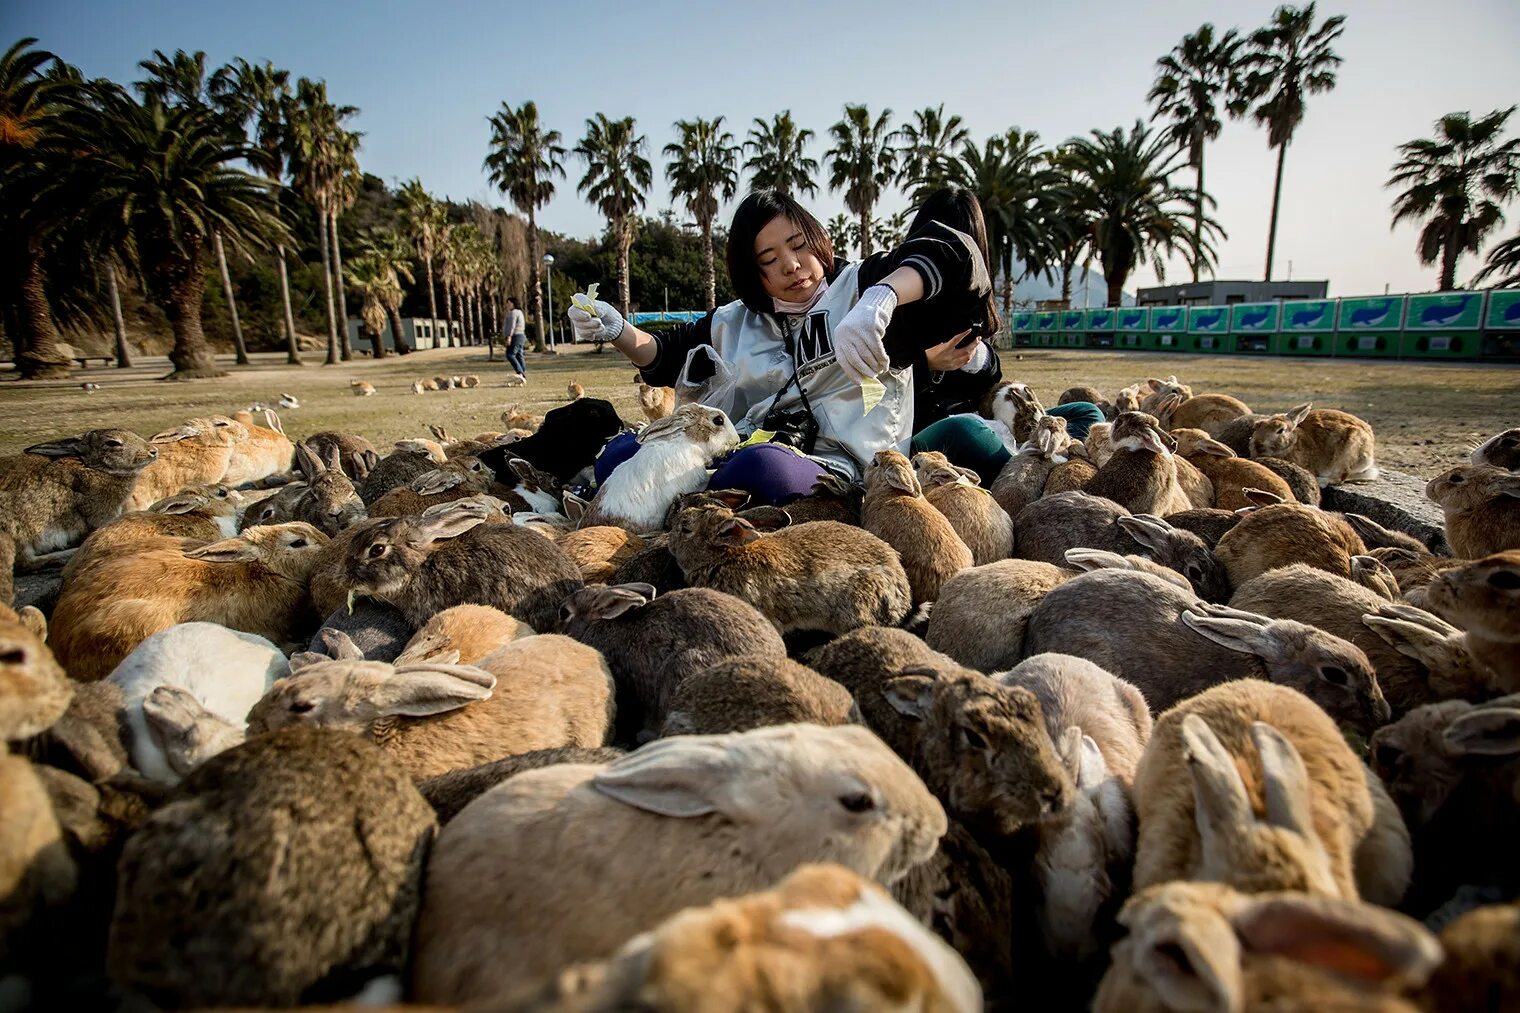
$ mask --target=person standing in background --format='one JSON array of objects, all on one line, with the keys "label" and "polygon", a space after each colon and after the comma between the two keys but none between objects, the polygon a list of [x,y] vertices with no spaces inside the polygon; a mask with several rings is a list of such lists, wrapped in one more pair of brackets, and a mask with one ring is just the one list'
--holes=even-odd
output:
[{"label": "person standing in background", "polygon": [[515,296],[507,296],[508,309],[504,323],[507,348],[506,358],[514,371],[526,381],[525,356],[526,343],[525,322],[524,315]]}]

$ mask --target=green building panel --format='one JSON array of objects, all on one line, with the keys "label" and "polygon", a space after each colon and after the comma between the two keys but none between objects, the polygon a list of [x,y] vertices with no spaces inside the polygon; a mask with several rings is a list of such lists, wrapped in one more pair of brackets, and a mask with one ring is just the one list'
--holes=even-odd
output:
[{"label": "green building panel", "polygon": [[1484,323],[1484,328],[1491,331],[1506,330],[1520,330],[1520,289],[1493,290],[1488,294],[1487,307]]},{"label": "green building panel", "polygon": [[1039,336],[1052,335],[1058,332],[1060,312],[1044,311],[1034,313],[1034,333]]},{"label": "green building panel", "polygon": [[1335,355],[1342,356],[1377,358],[1397,358],[1400,352],[1401,336],[1398,332],[1373,332],[1365,333],[1338,331],[1335,336]]},{"label": "green building panel", "polygon": [[[1335,328],[1335,302],[1331,300],[1295,300],[1282,303],[1280,330],[1285,333],[1298,332],[1308,332],[1329,333]],[[1309,354],[1327,354],[1323,351]]]},{"label": "green building panel", "polygon": [[1189,334],[1223,335],[1229,332],[1230,312],[1227,306],[1195,306],[1189,308],[1187,316],[1187,330]]},{"label": "green building panel", "polygon": [[1329,356],[1334,354],[1335,335],[1328,331],[1316,333],[1304,332],[1285,333],[1278,335],[1277,354],[1289,356]]},{"label": "green building panel", "polygon": [[1408,331],[1477,331],[1483,322],[1484,292],[1449,292],[1424,295],[1410,296],[1404,329]]},{"label": "green building panel", "polygon": [[1136,333],[1145,333],[1149,328],[1149,310],[1142,307],[1127,307],[1116,310],[1116,328],[1119,332]]},{"label": "green building panel", "polygon": [[1187,330],[1187,308],[1183,306],[1173,306],[1171,307],[1151,307],[1150,312],[1150,331],[1157,333],[1181,334]]},{"label": "green building panel", "polygon": [[1407,331],[1401,335],[1400,353],[1402,357],[1422,359],[1473,359],[1479,356],[1482,346],[1480,335],[1476,332],[1451,332]]},{"label": "green building panel", "polygon": [[1382,296],[1339,299],[1336,328],[1342,334],[1360,334],[1398,332],[1403,324],[1405,296]]},{"label": "green building panel", "polygon": [[1110,332],[1116,329],[1117,310],[1108,308],[1085,310],[1085,329],[1089,332]]},{"label": "green building panel", "polygon": [[1188,351],[1184,346],[1184,339],[1188,336],[1184,333],[1166,332],[1154,332],[1152,336],[1154,340],[1154,349],[1160,351]]},{"label": "green building panel", "polygon": [[1231,307],[1230,331],[1234,334],[1271,334],[1278,331],[1281,319],[1281,304],[1277,302],[1268,303],[1246,303],[1236,304]]},{"label": "green building panel", "polygon": [[1157,347],[1156,342],[1156,336],[1147,332],[1127,332],[1122,330],[1114,335],[1114,348],[1124,350],[1153,350]]},{"label": "green building panel", "polygon": [[1032,332],[1034,328],[1035,313],[1027,311],[1020,311],[1012,314],[1012,328],[1015,334]]},{"label": "green building panel", "polygon": [[1060,331],[1067,333],[1081,332],[1085,331],[1085,310],[1067,310],[1060,313]]}]

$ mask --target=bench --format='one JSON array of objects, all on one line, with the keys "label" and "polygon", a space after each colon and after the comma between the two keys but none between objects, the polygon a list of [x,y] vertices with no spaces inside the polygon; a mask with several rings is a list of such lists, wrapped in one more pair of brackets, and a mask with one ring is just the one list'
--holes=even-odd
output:
[{"label": "bench", "polygon": [[103,366],[111,366],[115,361],[114,355],[87,355],[85,356],[74,356],[73,361],[78,362],[81,368],[88,368],[90,362],[97,359],[101,361]]}]

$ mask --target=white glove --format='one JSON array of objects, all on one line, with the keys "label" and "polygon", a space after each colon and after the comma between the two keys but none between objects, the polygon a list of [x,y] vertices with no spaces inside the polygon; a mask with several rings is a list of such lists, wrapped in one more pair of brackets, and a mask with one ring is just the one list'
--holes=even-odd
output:
[{"label": "white glove", "polygon": [[832,339],[837,360],[844,371],[854,382],[859,383],[886,370],[891,363],[882,341],[898,301],[896,291],[888,285],[879,284],[867,288],[834,331]]},{"label": "white glove", "polygon": [[600,300],[595,300],[594,304],[598,315],[594,316],[573,305],[568,311],[567,316],[574,330],[577,342],[615,341],[622,333],[625,325],[624,319],[615,307],[608,303]]}]

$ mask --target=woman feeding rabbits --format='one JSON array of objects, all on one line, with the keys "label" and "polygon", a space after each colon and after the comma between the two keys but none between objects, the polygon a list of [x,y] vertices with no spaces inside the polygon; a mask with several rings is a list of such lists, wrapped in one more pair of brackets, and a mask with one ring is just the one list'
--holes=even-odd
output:
[{"label": "woman feeding rabbits", "polygon": [[[906,452],[913,429],[913,363],[955,332],[933,326],[938,310],[964,306],[967,294],[984,294],[991,289],[985,261],[972,237],[945,224],[929,223],[896,249],[853,263],[835,257],[832,244],[821,224],[788,194],[762,189],[747,196],[734,214],[727,254],[730,277],[740,298],[679,329],[655,335],[631,325],[610,303],[595,301],[595,315],[577,307],[568,312],[579,341],[608,341],[638,367],[648,385],[676,387],[678,400],[724,409],[747,444],[720,465],[710,487],[745,489],[757,502],[780,503],[807,493],[826,469],[858,483],[875,452],[892,447]],[[610,443],[596,465],[599,482],[636,449],[630,436]],[[896,314],[912,303],[923,330],[887,344],[888,332]]]}]

